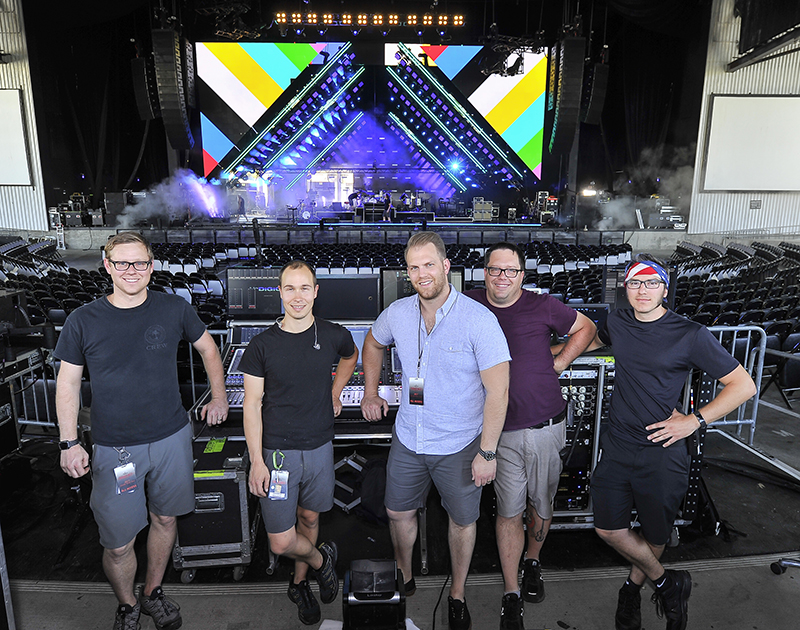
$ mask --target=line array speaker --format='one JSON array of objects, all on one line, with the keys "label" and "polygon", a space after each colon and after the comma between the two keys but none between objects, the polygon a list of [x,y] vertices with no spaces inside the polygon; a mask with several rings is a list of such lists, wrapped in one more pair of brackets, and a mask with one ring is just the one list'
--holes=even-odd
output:
[{"label": "line array speaker", "polygon": [[559,64],[556,62],[560,57],[560,41],[557,41],[551,50],[548,82],[547,103],[547,111],[551,111],[554,110],[557,91],[558,69]]},{"label": "line array speaker", "polygon": [[151,57],[136,57],[131,60],[131,68],[136,105],[141,119],[144,120],[151,120],[160,117],[160,105],[158,99],[158,94],[156,84],[154,63]]},{"label": "line array speaker", "polygon": [[600,123],[602,113],[607,90],[609,74],[609,68],[608,64],[596,63],[589,67],[587,79],[584,89],[583,99],[581,104],[582,122],[589,124],[595,125]]},{"label": "line array speaker", "polygon": [[558,90],[556,98],[555,113],[549,148],[551,153],[561,153],[570,151],[580,119],[583,84],[584,56],[587,41],[582,37],[567,37],[561,40],[558,73]]},{"label": "line array speaker", "polygon": [[182,62],[182,51],[179,34],[171,29],[153,29],[152,38],[155,66],[155,71],[162,116],[168,140],[173,149],[191,149],[195,143],[191,132],[184,88]]}]

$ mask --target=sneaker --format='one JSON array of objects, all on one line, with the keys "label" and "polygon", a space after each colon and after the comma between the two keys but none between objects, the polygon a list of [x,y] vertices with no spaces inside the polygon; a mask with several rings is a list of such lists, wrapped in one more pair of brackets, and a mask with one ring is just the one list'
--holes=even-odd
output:
[{"label": "sneaker", "polygon": [[688,600],[690,596],[692,586],[690,574],[686,571],[666,570],[673,584],[662,592],[656,591],[651,598],[656,603],[656,612],[659,618],[666,617],[667,621],[666,630],[685,630],[688,620]]},{"label": "sneaker", "polygon": [[639,589],[625,585],[619,590],[617,610],[615,617],[615,630],[641,630],[641,595]]},{"label": "sneaker", "polygon": [[523,564],[522,583],[521,591],[524,601],[534,603],[542,602],[545,596],[543,581],[541,574],[541,566],[538,560],[526,559]]},{"label": "sneaker", "polygon": [[167,598],[164,593],[161,586],[155,587],[149,596],[144,595],[144,587],[142,586],[140,590],[139,602],[141,606],[141,611],[151,617],[152,617],[155,625],[158,630],[176,630],[182,626],[182,619],[180,613],[180,607],[173,601]]},{"label": "sneaker", "polygon": [[500,630],[524,630],[523,616],[524,612],[523,606],[523,602],[519,596],[515,593],[508,593],[503,595],[502,601]]},{"label": "sneaker", "polygon": [[138,603],[132,607],[126,604],[120,604],[117,609],[113,629],[116,630],[140,630],[141,627],[139,622],[140,612],[140,604]]},{"label": "sneaker", "polygon": [[471,618],[465,601],[454,599],[448,595],[448,621],[450,630],[471,630]]},{"label": "sneaker", "polygon": [[334,601],[337,595],[339,586],[338,579],[335,569],[338,553],[337,547],[335,542],[325,542],[319,545],[319,550],[323,558],[323,564],[316,572],[316,580],[319,586],[321,599],[323,603],[328,604]]},{"label": "sneaker", "polygon": [[404,588],[406,597],[413,596],[416,591],[416,586],[415,579],[412,577],[410,580],[404,583]]},{"label": "sneaker", "polygon": [[298,606],[298,615],[301,622],[306,625],[310,625],[318,623],[321,617],[321,613],[319,604],[313,594],[307,580],[303,580],[299,584],[295,584],[291,580],[287,594],[290,600]]}]

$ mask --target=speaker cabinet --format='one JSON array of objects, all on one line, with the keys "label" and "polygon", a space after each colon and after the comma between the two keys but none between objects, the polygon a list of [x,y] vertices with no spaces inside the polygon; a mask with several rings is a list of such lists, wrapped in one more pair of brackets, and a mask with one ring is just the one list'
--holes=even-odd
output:
[{"label": "speaker cabinet", "polygon": [[154,64],[152,58],[146,57],[138,57],[131,60],[131,68],[136,104],[141,120],[151,120],[160,117],[160,107],[156,83]]},{"label": "speaker cabinet", "polygon": [[343,630],[401,630],[406,627],[405,620],[405,596],[403,575],[397,568],[395,560],[355,560],[345,575],[343,591]]},{"label": "speaker cabinet", "polygon": [[580,119],[583,84],[584,60],[586,41],[584,37],[565,37],[560,44],[560,54],[558,60],[558,88],[555,107],[555,114],[549,147],[550,153],[567,153],[571,148]]},{"label": "speaker cabinet", "polygon": [[607,64],[595,63],[589,69],[581,107],[582,115],[582,122],[589,124],[596,125],[600,123],[602,113],[607,90],[609,74],[609,67]]},{"label": "speaker cabinet", "polygon": [[191,131],[185,95],[181,44],[179,35],[173,29],[153,29],[152,36],[156,80],[162,117],[167,137],[173,149],[189,150],[195,145]]}]

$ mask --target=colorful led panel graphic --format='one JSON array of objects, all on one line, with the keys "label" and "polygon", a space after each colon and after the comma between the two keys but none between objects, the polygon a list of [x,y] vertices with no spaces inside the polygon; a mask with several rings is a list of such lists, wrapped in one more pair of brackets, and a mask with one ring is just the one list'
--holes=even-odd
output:
[{"label": "colorful led panel graphic", "polygon": [[[384,44],[384,59],[375,59],[371,64],[387,66],[385,80],[403,90],[408,81],[399,74],[400,58],[414,56],[413,65],[428,83],[433,84],[453,111],[460,110],[460,116],[470,129],[478,129],[459,149],[467,148],[466,143],[479,144],[486,155],[497,159],[517,181],[522,181],[521,170],[523,165],[541,180],[542,146],[547,60],[545,55],[523,53],[519,75],[483,74],[480,59],[490,53],[484,46],[457,46],[406,44]],[[298,43],[198,43],[196,52],[201,114],[201,133],[204,175],[209,176],[219,167],[230,168],[230,163],[241,162],[252,151],[276,114],[286,102],[285,91],[309,66],[324,66],[344,48],[350,47],[349,43],[302,44]],[[484,128],[493,130],[503,141],[498,143]],[[453,139],[445,132],[441,137],[443,146]],[[458,104],[465,100],[470,104],[466,109]],[[423,105],[422,115],[430,115]],[[459,99],[450,98],[457,91]],[[353,64],[365,63],[358,58]],[[392,130],[400,128],[393,122]],[[271,141],[280,142],[280,136]]]}]

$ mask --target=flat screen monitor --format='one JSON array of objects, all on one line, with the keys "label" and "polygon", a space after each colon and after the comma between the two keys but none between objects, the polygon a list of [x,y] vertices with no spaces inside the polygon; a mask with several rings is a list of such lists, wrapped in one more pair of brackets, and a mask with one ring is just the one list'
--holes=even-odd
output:
[{"label": "flat screen monitor", "polygon": [[351,334],[359,353],[358,358],[357,366],[362,366],[363,346],[366,337],[371,328],[371,325],[362,325],[346,324],[345,327]]},{"label": "flat screen monitor", "polygon": [[610,304],[574,304],[569,306],[587,317],[594,322],[597,328],[600,329],[605,324],[610,308]]},{"label": "flat screen monitor", "polygon": [[269,268],[259,268],[235,267],[227,269],[227,296],[228,314],[231,318],[244,319],[270,319],[280,316],[282,312],[282,304],[279,291],[279,269]]},{"label": "flat screen monitor", "polygon": [[[406,267],[385,267],[380,269],[380,281],[381,311],[398,299],[414,295],[415,291],[409,278]],[[464,266],[451,266],[448,276],[449,281],[457,291],[463,292],[464,288]]]},{"label": "flat screen monitor", "polygon": [[338,274],[340,275],[318,276],[317,280],[319,287],[318,293],[314,305],[314,315],[330,320],[374,320],[378,314],[378,274]]}]

